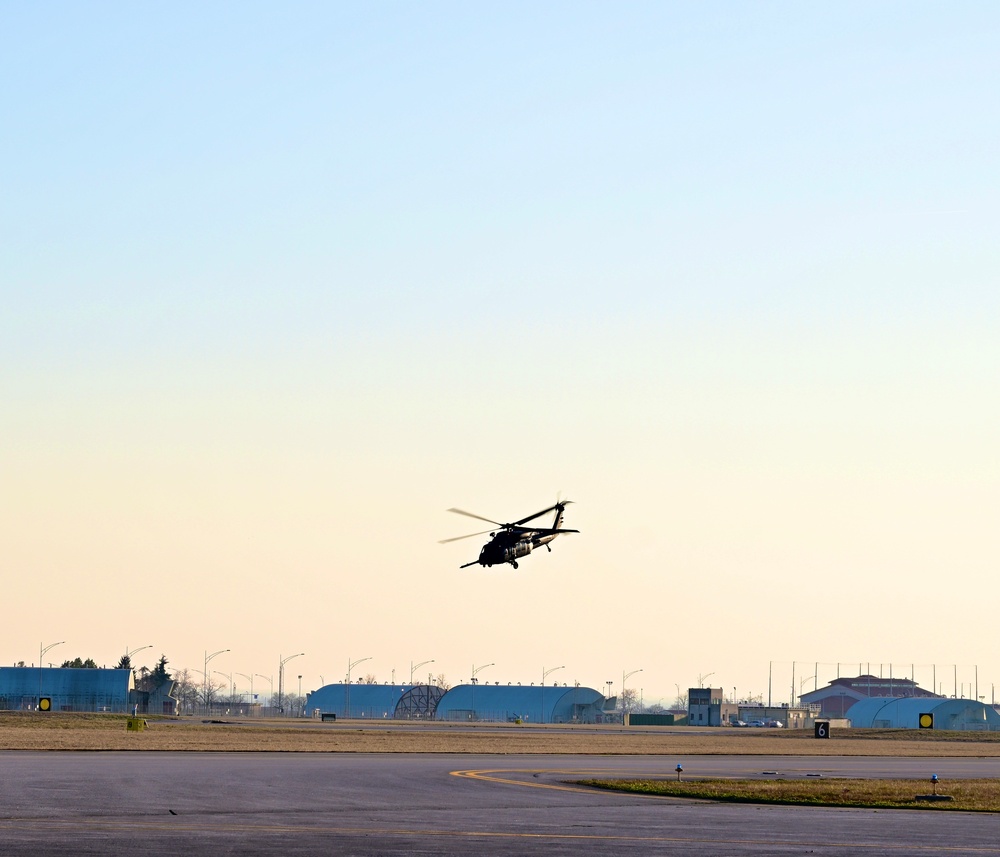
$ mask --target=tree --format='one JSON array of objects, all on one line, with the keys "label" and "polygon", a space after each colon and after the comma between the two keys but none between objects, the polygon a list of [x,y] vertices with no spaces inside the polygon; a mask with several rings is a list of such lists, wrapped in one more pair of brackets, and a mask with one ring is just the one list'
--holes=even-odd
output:
[{"label": "tree", "polygon": [[435,685],[439,688],[445,691],[449,690],[451,686],[449,682],[446,679],[445,675],[442,673],[437,676],[435,680]]},{"label": "tree", "polygon": [[182,710],[189,710],[199,705],[200,701],[201,687],[194,682],[190,670],[184,669],[178,672],[174,678],[174,687],[173,696],[179,700]]},{"label": "tree", "polygon": [[85,661],[78,657],[71,661],[69,660],[63,662],[61,666],[63,668],[81,668],[94,669],[98,668],[96,662],[91,658],[87,658]]},{"label": "tree", "polygon": [[623,712],[630,712],[634,710],[638,707],[639,695],[639,691],[634,688],[626,688],[619,694],[619,700],[621,708]]},{"label": "tree", "polygon": [[115,668],[116,669],[132,669],[131,661],[129,655],[126,654],[121,657]]},{"label": "tree", "polygon": [[156,689],[170,682],[173,679],[167,669],[167,660],[164,654],[163,654],[149,674],[149,681],[153,688]]}]

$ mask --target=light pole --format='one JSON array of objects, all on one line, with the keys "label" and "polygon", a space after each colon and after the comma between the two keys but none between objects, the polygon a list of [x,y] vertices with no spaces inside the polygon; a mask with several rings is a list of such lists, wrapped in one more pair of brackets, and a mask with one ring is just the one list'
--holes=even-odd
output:
[{"label": "light pole", "polygon": [[128,662],[130,668],[132,668],[131,660],[131,656],[137,652],[145,649],[152,648],[152,644],[150,644],[145,646],[141,646],[135,649],[129,650],[126,645],[126,650],[124,660]]},{"label": "light pole", "polygon": [[417,663],[415,666],[411,660],[410,677],[410,685],[413,686],[413,678],[415,670],[425,665],[430,663],[434,663],[434,659],[430,659]]},{"label": "light pole", "polygon": [[493,662],[476,668],[474,664],[473,665],[472,673],[470,681],[472,688],[471,694],[472,698],[472,716],[474,719],[478,719],[475,708],[475,688],[477,683],[476,676],[478,672],[488,667],[495,665]]},{"label": "light pole", "polygon": [[302,675],[298,675],[298,696],[301,700],[302,695],[301,692],[301,685]]},{"label": "light pole", "polygon": [[273,676],[271,677],[260,674],[255,674],[256,676],[261,678],[269,682],[269,707],[273,707]]},{"label": "light pole", "polygon": [[42,660],[45,653],[56,646],[64,644],[66,641],[61,641],[45,646],[40,642],[39,670],[38,689],[38,698],[36,706],[36,710],[40,710],[42,693]]},{"label": "light pole", "polygon": [[279,713],[284,713],[283,702],[283,672],[285,663],[297,657],[304,655],[304,652],[281,659],[280,653],[279,656],[279,680],[278,703]]},{"label": "light pole", "polygon": [[349,659],[349,664],[347,674],[347,679],[345,687],[345,718],[350,718],[350,701],[351,673],[352,669],[357,665],[365,661],[370,660],[372,655],[352,661]]},{"label": "light pole", "polygon": [[228,684],[230,688],[230,704],[232,704],[233,697],[235,696],[235,686],[233,680],[233,673],[228,674],[221,671],[216,670],[212,671],[226,678]]},{"label": "light pole", "polygon": [[244,674],[236,672],[235,675],[238,675],[247,679],[249,683],[250,691],[249,706],[253,706],[253,675]]},{"label": "light pole", "polygon": [[716,673],[711,672],[707,674],[699,674],[698,679],[698,686],[703,688],[705,680]]},{"label": "light pole", "polygon": [[545,715],[544,700],[545,680],[547,675],[557,670],[565,668],[565,665],[555,667],[547,670],[543,667],[541,686],[541,715],[540,722],[546,722]]},{"label": "light pole", "polygon": [[208,663],[215,657],[223,653],[229,652],[230,649],[219,650],[211,654],[205,652],[204,667],[203,673],[205,685],[205,698],[206,712],[210,714],[210,673],[208,667]]},{"label": "light pole", "polygon": [[622,700],[622,710],[623,724],[624,726],[626,711],[626,682],[627,678],[643,670],[640,668],[627,673],[623,670],[622,692],[621,690]]}]

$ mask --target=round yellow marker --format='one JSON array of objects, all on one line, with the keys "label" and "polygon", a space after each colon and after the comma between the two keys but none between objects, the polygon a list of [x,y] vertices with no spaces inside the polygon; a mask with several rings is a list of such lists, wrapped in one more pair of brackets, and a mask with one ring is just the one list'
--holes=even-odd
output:
[{"label": "round yellow marker", "polygon": [[51,699],[43,697],[39,701],[39,711],[51,711]]},{"label": "round yellow marker", "polygon": [[933,714],[929,713],[921,713],[919,716],[919,728],[933,728]]}]

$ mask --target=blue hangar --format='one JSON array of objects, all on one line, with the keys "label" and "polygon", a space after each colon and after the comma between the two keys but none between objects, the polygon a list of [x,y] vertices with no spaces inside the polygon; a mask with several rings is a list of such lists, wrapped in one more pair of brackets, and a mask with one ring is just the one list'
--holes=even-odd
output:
[{"label": "blue hangar", "polygon": [[604,696],[594,689],[577,686],[531,686],[462,684],[445,691],[430,685],[384,685],[358,684],[330,684],[306,695],[305,710],[306,715],[332,714],[340,718],[375,719],[430,719],[464,722],[468,721],[551,723],[594,723],[600,721]]}]

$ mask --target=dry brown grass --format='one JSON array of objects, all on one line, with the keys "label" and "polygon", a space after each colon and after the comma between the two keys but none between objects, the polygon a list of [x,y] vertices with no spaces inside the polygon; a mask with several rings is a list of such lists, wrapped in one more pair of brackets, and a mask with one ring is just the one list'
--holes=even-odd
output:
[{"label": "dry brown grass", "polygon": [[804,730],[718,730],[712,733],[681,727],[648,729],[613,727],[528,727],[511,724],[366,724],[360,721],[339,722],[234,720],[223,723],[207,723],[198,718],[147,718],[148,729],[139,733],[127,732],[125,715],[0,712],[0,750],[131,750],[240,752],[261,751],[302,752],[504,754],[792,755],[797,756],[851,755],[868,756],[1000,756],[1000,734],[869,730],[844,731],[826,740],[816,740]]},{"label": "dry brown grass", "polygon": [[582,784],[617,791],[659,796],[704,799],[742,803],[967,811],[1000,813],[1000,781],[993,779],[953,779],[938,789],[938,794],[946,794],[952,799],[945,801],[920,801],[915,796],[932,794],[928,780],[864,779],[835,778],[824,780],[783,779],[773,780],[696,780],[680,782],[669,780],[584,780]]}]

